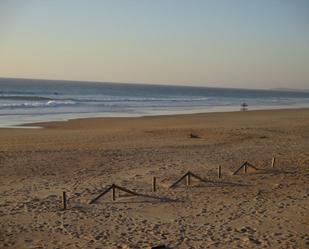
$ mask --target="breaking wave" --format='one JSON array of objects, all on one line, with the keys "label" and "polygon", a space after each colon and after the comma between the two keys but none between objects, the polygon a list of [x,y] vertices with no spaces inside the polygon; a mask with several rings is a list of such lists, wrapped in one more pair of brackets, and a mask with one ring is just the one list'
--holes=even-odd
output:
[{"label": "breaking wave", "polygon": [[49,101],[41,102],[35,102],[37,101],[18,103],[1,103],[0,105],[0,109],[9,109],[26,108],[30,108],[49,107],[55,107],[71,105],[75,105],[76,103],[76,102],[68,100],[47,100]]}]

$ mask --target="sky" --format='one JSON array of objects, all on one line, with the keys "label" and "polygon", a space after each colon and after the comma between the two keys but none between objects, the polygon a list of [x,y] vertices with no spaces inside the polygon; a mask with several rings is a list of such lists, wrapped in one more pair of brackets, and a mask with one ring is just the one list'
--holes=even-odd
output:
[{"label": "sky", "polygon": [[263,88],[288,88],[309,89],[309,0],[123,0],[0,0],[0,77],[8,77],[113,82],[190,85],[222,87]]}]

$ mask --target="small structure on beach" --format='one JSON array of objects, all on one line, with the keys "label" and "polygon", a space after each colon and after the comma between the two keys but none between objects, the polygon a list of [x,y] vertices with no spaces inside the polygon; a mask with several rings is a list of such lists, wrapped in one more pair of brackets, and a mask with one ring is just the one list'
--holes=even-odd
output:
[{"label": "small structure on beach", "polygon": [[105,190],[100,194],[92,200],[88,203],[90,204],[92,204],[94,203],[100,198],[105,195],[109,192],[112,191],[112,200],[115,201],[116,199],[116,189],[121,190],[119,191],[125,192],[132,195],[138,196],[141,195],[133,191],[127,189],[123,187],[121,187],[115,184],[113,184]]},{"label": "small structure on beach", "polygon": [[246,161],[232,174],[234,175],[238,174],[241,170],[242,169],[244,170],[244,174],[247,174],[247,171],[249,167],[252,168],[257,171],[259,169],[257,168],[253,165],[250,163]]},{"label": "small structure on beach", "polygon": [[185,179],[186,179],[186,185],[189,186],[191,185],[191,177],[196,179],[202,182],[206,182],[206,180],[200,177],[195,174],[194,174],[190,171],[187,172],[187,173],[180,177],[177,181],[172,184],[169,188],[173,188],[177,185],[182,181]]},{"label": "small structure on beach", "polygon": [[[128,189],[120,186],[113,183],[113,184],[108,187],[101,193],[96,197],[90,201],[89,200],[89,204],[93,204],[95,203],[102,197],[108,193],[112,191],[112,201],[115,201],[116,199],[116,190],[125,193],[130,195],[128,196],[136,196],[155,200],[164,201],[172,201],[174,200],[165,197],[161,197],[157,196],[144,194],[142,193],[138,193]],[[153,187],[153,192],[155,192],[156,188],[154,184]],[[155,177],[154,179],[156,179]]]}]

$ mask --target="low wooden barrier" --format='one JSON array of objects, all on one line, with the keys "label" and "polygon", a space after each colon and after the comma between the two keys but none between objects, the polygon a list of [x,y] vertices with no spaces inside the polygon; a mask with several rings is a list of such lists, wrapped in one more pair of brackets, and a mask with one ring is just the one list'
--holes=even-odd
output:
[{"label": "low wooden barrier", "polygon": [[258,170],[258,168],[257,168],[253,165],[250,163],[246,161],[232,174],[235,175],[239,173],[241,169],[243,169],[245,174],[247,174],[247,171],[248,167],[252,168],[256,170]]}]

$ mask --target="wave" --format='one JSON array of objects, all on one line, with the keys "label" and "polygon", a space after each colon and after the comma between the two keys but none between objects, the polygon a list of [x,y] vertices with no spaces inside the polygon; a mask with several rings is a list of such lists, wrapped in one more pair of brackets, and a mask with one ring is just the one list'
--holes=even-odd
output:
[{"label": "wave", "polygon": [[73,98],[68,100],[70,100],[80,102],[91,102],[95,103],[96,102],[124,102],[182,102],[203,101],[207,101],[212,98],[207,97],[195,98],[175,97],[165,98],[155,97],[157,98],[151,97],[129,97],[109,96],[102,96],[98,95],[93,98]]},{"label": "wave", "polygon": [[63,95],[63,94],[59,92],[45,91],[47,92],[43,91],[0,91],[0,94],[3,95],[34,95],[38,94],[43,95]]},{"label": "wave", "polygon": [[0,103],[0,109],[8,109],[27,108],[32,108],[49,107],[54,107],[71,105],[75,105],[76,103],[76,102],[69,100],[64,100],[66,101],[60,100],[50,100],[46,102],[32,102],[14,103]]},{"label": "wave", "polygon": [[206,101],[210,99],[209,97],[197,97],[193,98],[183,97],[171,97],[167,98],[157,97],[143,97],[115,96],[99,95],[84,97],[80,96],[68,98],[62,98],[46,97],[34,95],[35,96],[27,95],[0,95],[0,101],[2,100],[33,101],[51,101],[55,100],[60,101],[64,101],[87,102],[159,102],[164,101],[175,102],[182,101],[180,102],[201,101]]},{"label": "wave", "polygon": [[7,95],[3,96],[3,95],[1,96],[0,94],[0,100],[18,100],[35,101],[40,101],[49,100],[53,100],[52,98],[37,96],[23,96],[11,95],[13,96]]},{"label": "wave", "polygon": [[[237,106],[244,102],[251,106],[269,105],[271,106],[279,104],[284,105],[290,105],[301,102],[299,98],[274,97],[262,98],[248,98],[247,96],[243,96],[242,98],[221,96],[217,97],[203,96],[179,96],[171,95],[170,97],[162,96],[130,96],[126,95],[120,96],[116,96],[105,94],[87,95],[78,94],[80,95],[44,96],[40,96],[40,94],[32,95],[18,95],[0,95],[0,110],[9,110],[18,109],[23,110],[33,108],[30,110],[45,108],[49,108],[48,113],[53,106],[54,108],[70,106],[70,110],[79,110],[83,109],[92,110],[103,110],[108,109],[108,111],[119,108],[134,109],[167,108],[183,107],[184,108],[223,106]],[[309,103],[309,98],[301,100],[303,102]]]}]

